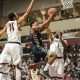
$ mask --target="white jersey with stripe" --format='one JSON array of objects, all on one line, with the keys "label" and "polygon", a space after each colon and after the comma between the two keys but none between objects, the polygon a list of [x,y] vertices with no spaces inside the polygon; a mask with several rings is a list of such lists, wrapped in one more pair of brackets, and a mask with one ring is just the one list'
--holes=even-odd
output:
[{"label": "white jersey with stripe", "polygon": [[6,25],[7,29],[8,41],[9,42],[17,42],[21,43],[21,31],[18,30],[18,24],[16,20],[14,21],[9,21]]},{"label": "white jersey with stripe", "polygon": [[64,48],[60,39],[55,38],[53,42],[50,46],[51,47],[53,45],[57,46],[56,47],[56,51],[57,57],[62,57],[63,55]]}]

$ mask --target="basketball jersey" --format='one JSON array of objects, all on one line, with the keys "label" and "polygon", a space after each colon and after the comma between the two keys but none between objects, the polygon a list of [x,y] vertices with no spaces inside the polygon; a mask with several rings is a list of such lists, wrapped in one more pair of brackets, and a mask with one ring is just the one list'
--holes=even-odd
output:
[{"label": "basketball jersey", "polygon": [[63,55],[64,48],[60,39],[55,38],[52,44],[55,45],[56,45],[56,52],[58,57],[62,57]]},{"label": "basketball jersey", "polygon": [[33,80],[40,80],[40,76],[36,73],[38,73],[38,69],[35,70],[37,71],[33,71],[33,68],[31,71],[31,75]]},{"label": "basketball jersey", "polygon": [[34,46],[36,45],[38,49],[45,53],[49,52],[48,51],[48,49],[43,48],[42,45],[42,40],[40,31],[36,31],[36,34],[34,36],[31,32],[30,34],[30,38]]},{"label": "basketball jersey", "polygon": [[18,30],[18,24],[16,20],[14,21],[9,21],[6,25],[7,29],[8,41],[9,42],[17,42],[21,43],[21,31]]},{"label": "basketball jersey", "polygon": [[30,38],[33,44],[33,45],[42,46],[42,43],[41,34],[38,30],[34,36],[31,32],[30,34]]}]

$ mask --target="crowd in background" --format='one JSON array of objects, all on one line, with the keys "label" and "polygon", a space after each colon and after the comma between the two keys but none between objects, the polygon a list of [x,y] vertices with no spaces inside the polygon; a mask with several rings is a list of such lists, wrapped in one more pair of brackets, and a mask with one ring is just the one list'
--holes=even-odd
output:
[{"label": "crowd in background", "polygon": [[[72,46],[68,45],[68,47],[65,51],[64,49],[64,80],[80,80],[80,44],[74,44],[74,46]],[[29,53],[29,55],[24,55],[22,59],[22,77],[21,75],[22,79],[23,80],[27,80],[29,72],[28,69],[28,65],[33,63],[33,61],[34,55],[31,53],[33,52]],[[40,66],[39,70],[43,69],[46,63],[47,63],[47,59],[46,61],[43,61],[42,57],[40,63],[41,61],[41,68]],[[12,76],[14,75],[12,75],[11,78],[14,78]],[[16,79],[12,79],[14,80]],[[42,80],[42,77],[41,78]]]},{"label": "crowd in background", "polygon": [[[33,60],[34,56],[29,56],[27,57],[29,58],[25,59],[25,55],[23,58],[22,69],[22,77],[21,75],[22,79],[23,80],[27,80],[29,76],[29,75],[31,72],[31,70],[28,70],[28,65],[32,64],[33,62]],[[47,62],[43,61],[42,57],[40,63],[41,63],[40,67],[37,69],[35,70],[42,71],[40,70],[44,69],[44,67],[46,63]],[[41,75],[39,75],[40,79],[41,80],[45,80],[45,77]],[[29,79],[32,80],[32,78]]]},{"label": "crowd in background", "polygon": [[[68,46],[67,50],[64,51],[64,80],[80,80],[80,45],[78,44],[75,45],[71,47],[72,46]],[[27,72],[27,65],[34,63],[33,62],[33,57],[35,56],[24,56],[23,59],[23,64],[22,68],[23,66],[22,75],[22,80],[27,80],[24,78],[27,78],[27,74],[29,73],[25,72],[25,69]],[[44,62],[41,57],[41,68],[40,66],[39,70],[43,68],[44,68],[44,67],[46,63],[46,61]]]},{"label": "crowd in background", "polygon": [[68,45],[68,49],[64,52],[64,74],[65,72],[64,76],[64,80],[80,80],[80,45],[78,44],[74,45],[73,47],[69,46]]},{"label": "crowd in background", "polygon": [[[74,44],[74,46],[72,46],[68,45],[68,47],[65,51],[64,49],[64,58],[63,56],[64,60],[64,80],[80,80],[80,44]],[[29,55],[24,55],[22,59],[22,77],[21,75],[22,79],[23,80],[27,80],[29,72],[28,69],[28,65],[33,63],[33,61],[34,55],[31,53],[33,52],[29,53]],[[47,58],[46,61],[43,61],[42,57],[40,63],[41,61],[41,65],[38,70],[39,70],[43,69],[46,63],[47,63]],[[11,78],[14,78],[12,76],[14,75],[11,75]],[[14,80],[16,79],[11,79]],[[42,76],[41,79],[42,80]]]}]

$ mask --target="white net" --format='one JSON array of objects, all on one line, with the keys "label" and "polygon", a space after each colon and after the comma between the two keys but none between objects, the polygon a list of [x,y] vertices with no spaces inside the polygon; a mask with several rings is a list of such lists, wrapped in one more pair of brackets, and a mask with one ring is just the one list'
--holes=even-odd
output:
[{"label": "white net", "polygon": [[62,2],[63,6],[63,10],[71,8],[73,8],[73,0],[59,0]]}]

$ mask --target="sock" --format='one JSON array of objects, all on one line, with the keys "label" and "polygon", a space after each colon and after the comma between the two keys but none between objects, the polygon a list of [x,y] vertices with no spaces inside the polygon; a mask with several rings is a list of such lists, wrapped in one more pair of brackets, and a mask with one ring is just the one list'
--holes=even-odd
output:
[{"label": "sock", "polygon": [[44,71],[47,71],[49,69],[50,65],[50,64],[47,63],[44,69]]},{"label": "sock", "polygon": [[21,80],[21,70],[16,67],[16,80]]}]

